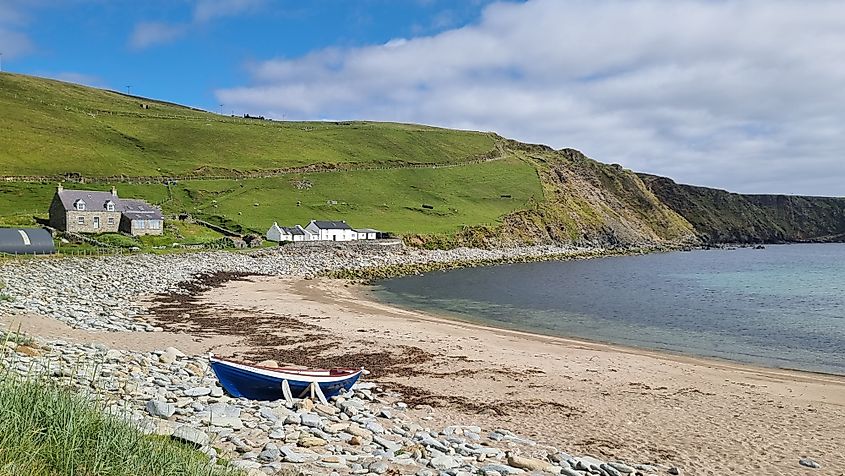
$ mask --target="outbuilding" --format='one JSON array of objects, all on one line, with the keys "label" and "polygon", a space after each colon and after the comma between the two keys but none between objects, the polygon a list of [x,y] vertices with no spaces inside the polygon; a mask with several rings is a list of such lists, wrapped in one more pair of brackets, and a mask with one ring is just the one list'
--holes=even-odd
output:
[{"label": "outbuilding", "polygon": [[39,228],[0,228],[0,253],[15,254],[51,254],[56,252],[55,246],[50,232],[45,229]]},{"label": "outbuilding", "polygon": [[353,229],[353,230],[357,236],[356,237],[357,240],[373,240],[377,239],[380,232],[377,230],[366,228],[361,229]]}]

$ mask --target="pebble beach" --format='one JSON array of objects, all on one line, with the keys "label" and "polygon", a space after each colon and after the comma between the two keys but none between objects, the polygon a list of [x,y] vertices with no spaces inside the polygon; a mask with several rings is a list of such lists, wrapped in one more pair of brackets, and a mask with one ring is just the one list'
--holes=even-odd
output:
[{"label": "pebble beach", "polygon": [[[740,366],[473,326],[371,302],[363,285],[322,276],[342,271],[453,263],[478,263],[596,255],[596,250],[553,247],[435,251],[369,244],[358,246],[287,247],[244,253],[201,253],[7,261],[0,266],[6,299],[0,300],[0,323],[7,334],[19,331],[29,340],[7,340],[1,353],[4,366],[22,375],[42,375],[91,394],[111,412],[148,432],[190,443],[213,460],[222,459],[250,474],[328,474],[507,475],[528,473],[576,475],[739,474],[842,474],[843,452],[838,442],[845,424],[845,378]],[[373,373],[327,405],[308,400],[257,402],[227,396],[208,367],[207,352],[254,361],[272,359],[283,364],[366,366]]]}]

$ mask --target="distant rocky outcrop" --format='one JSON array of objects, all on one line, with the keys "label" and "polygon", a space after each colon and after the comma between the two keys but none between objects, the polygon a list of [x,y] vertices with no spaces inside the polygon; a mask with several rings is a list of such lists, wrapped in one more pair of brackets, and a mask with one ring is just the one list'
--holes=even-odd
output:
[{"label": "distant rocky outcrop", "polygon": [[683,217],[693,226],[698,237],[705,243],[769,243],[792,242],[845,242],[845,198],[778,195],[754,195],[733,193],[717,189],[679,184],[668,178],[640,173],[639,176],[651,192],[663,203]]}]

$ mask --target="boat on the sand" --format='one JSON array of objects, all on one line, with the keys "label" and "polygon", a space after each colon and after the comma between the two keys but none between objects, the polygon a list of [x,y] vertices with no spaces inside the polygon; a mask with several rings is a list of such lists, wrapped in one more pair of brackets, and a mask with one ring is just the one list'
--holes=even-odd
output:
[{"label": "boat on the sand", "polygon": [[357,369],[344,368],[336,369],[300,369],[259,366],[219,357],[212,354],[209,358],[211,367],[223,388],[233,397],[242,397],[253,400],[275,400],[283,398],[290,401],[294,398],[310,397],[324,402],[329,398],[351,389],[362,373],[367,373],[363,368]]}]

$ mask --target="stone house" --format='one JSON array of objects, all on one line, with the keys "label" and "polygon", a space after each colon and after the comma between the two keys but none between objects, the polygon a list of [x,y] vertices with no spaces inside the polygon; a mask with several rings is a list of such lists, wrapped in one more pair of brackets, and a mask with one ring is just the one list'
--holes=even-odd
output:
[{"label": "stone house", "polygon": [[49,221],[51,228],[74,233],[117,233],[121,231],[134,235],[145,234],[163,234],[163,218],[159,209],[140,200],[130,200],[120,199],[114,186],[110,192],[78,190],[65,190],[60,184],[49,207]]}]

